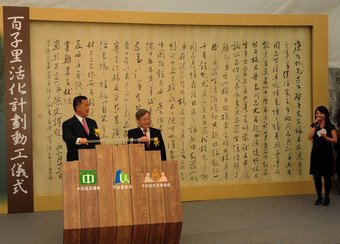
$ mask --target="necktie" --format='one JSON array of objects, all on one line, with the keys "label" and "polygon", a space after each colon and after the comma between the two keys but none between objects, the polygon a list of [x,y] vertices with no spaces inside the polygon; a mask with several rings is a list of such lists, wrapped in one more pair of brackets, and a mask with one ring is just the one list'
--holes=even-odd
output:
[{"label": "necktie", "polygon": [[89,131],[85,118],[83,118],[82,121],[83,126],[87,134],[88,135],[89,135]]},{"label": "necktie", "polygon": [[[144,132],[144,136],[148,137],[147,134],[147,130],[145,129],[142,131]],[[148,140],[146,143],[147,147],[151,146],[150,145],[150,143]]]}]

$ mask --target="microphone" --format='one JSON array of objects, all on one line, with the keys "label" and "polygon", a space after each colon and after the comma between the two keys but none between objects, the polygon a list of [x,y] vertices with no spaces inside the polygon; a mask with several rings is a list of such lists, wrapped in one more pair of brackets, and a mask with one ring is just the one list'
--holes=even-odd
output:
[{"label": "microphone", "polygon": [[312,129],[313,128],[315,128],[319,125],[319,121],[317,118],[314,123],[311,124]]},{"label": "microphone", "polygon": [[[110,139],[100,138],[102,139],[94,140],[88,140],[88,144],[99,143],[111,143],[118,144],[122,143],[123,144],[128,143],[141,142],[139,138],[119,139]],[[159,144],[159,139],[156,137],[152,138],[150,138],[150,141],[154,142],[155,144]]]}]

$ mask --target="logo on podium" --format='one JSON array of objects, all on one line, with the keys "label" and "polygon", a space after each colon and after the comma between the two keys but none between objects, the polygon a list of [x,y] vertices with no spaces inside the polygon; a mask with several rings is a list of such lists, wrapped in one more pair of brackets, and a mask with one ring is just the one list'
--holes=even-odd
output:
[{"label": "logo on podium", "polygon": [[150,176],[150,174],[151,173],[147,172],[142,185],[143,188],[156,188],[167,187],[171,187],[170,183],[169,183],[167,178],[165,174],[165,172],[161,172],[161,174],[156,170],[158,169],[153,169],[153,170]]},{"label": "logo on podium", "polygon": [[83,185],[92,185],[97,183],[97,177],[96,170],[80,170],[80,175],[79,180],[80,178],[80,184]]},{"label": "logo on podium", "polygon": [[[113,187],[114,189],[119,190],[131,189],[132,187],[132,185],[130,185],[130,179],[128,174],[123,172],[121,169],[119,169],[116,171],[114,184],[116,184]],[[120,185],[121,184],[123,185]]]},{"label": "logo on podium", "polygon": [[117,184],[119,183],[130,184],[129,175],[126,173],[122,172],[121,168],[120,170],[119,168],[116,172],[115,182],[113,183]]}]

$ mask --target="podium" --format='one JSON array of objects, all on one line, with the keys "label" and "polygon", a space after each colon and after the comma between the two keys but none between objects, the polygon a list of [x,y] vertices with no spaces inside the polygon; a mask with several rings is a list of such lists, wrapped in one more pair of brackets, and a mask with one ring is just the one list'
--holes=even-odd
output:
[{"label": "podium", "polygon": [[179,179],[178,166],[176,161],[161,161],[160,151],[145,151],[143,144],[116,145],[105,144],[97,145],[95,149],[87,149],[79,150],[79,161],[63,162],[63,196],[64,218],[64,243],[179,243],[182,225],[182,214]]}]

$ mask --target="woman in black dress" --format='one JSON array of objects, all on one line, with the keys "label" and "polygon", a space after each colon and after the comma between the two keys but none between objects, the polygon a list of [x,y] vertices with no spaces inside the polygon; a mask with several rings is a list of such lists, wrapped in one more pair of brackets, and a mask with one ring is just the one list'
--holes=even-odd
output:
[{"label": "woman in black dress", "polygon": [[[308,139],[313,140],[313,145],[311,153],[310,166],[310,172],[314,177],[314,181],[317,194],[318,197],[314,204],[315,205],[321,205],[328,206],[330,201],[329,195],[331,190],[332,183],[331,178],[334,172],[334,164],[333,147],[333,143],[337,143],[337,136],[335,127],[330,121],[329,116],[329,112],[327,108],[323,106],[318,106],[315,111],[315,122],[311,126],[308,136]],[[323,199],[322,195],[322,176],[324,179],[324,183],[325,195]]]}]

